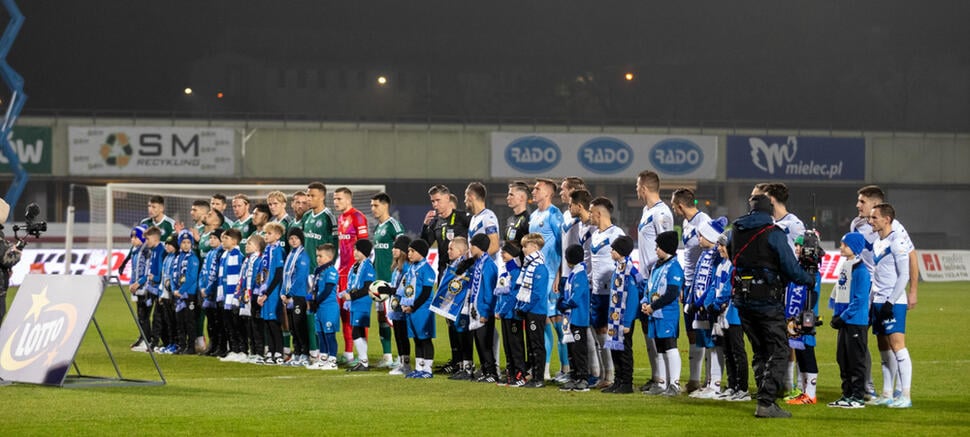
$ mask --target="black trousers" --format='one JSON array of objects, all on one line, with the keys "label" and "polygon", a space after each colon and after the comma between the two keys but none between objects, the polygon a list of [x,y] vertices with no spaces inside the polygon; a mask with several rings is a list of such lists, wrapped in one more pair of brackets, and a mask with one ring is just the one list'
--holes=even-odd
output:
[{"label": "black trousers", "polygon": [[220,351],[224,352],[227,350],[226,343],[225,331],[222,325],[221,309],[217,308],[206,308],[204,312],[206,316],[207,330],[209,337],[209,349],[215,351]]},{"label": "black trousers", "polygon": [[749,387],[747,356],[744,342],[742,326],[730,324],[724,338],[724,345],[726,372],[728,379],[728,387],[738,391],[748,391]]},{"label": "black trousers", "polygon": [[545,365],[545,354],[546,356],[544,334],[547,315],[539,314],[527,313],[525,322],[526,328],[526,339],[528,354],[528,361],[527,365],[532,371],[533,380],[542,381],[544,375]]},{"label": "black trousers", "polygon": [[448,363],[457,364],[462,360],[461,355],[461,344],[459,338],[459,334],[455,326],[455,322],[447,319],[446,323],[448,328],[449,344],[451,351],[451,359]]},{"label": "black trousers", "polygon": [[150,347],[154,345],[154,339],[151,320],[152,311],[153,311],[156,299],[152,296],[148,296],[146,292],[146,296],[138,296],[137,309],[137,314],[138,322],[145,337],[144,339],[146,346]]},{"label": "black trousers", "polygon": [[428,338],[429,339],[415,339],[415,354],[416,358],[433,361],[434,355],[434,347],[432,339]]},{"label": "black trousers", "polygon": [[306,316],[308,308],[305,297],[293,297],[294,307],[290,314],[291,325],[290,330],[293,340],[293,347],[291,351],[293,355],[309,355],[309,341],[308,337],[309,329]]},{"label": "black trousers", "polygon": [[859,399],[863,399],[867,375],[866,369],[867,333],[867,326],[851,325],[846,325],[838,331],[837,344],[837,361],[840,368],[841,386],[843,396]]},{"label": "black trousers", "polygon": [[[587,336],[588,327],[584,326],[580,326],[570,325],[570,332],[572,333],[574,341],[567,344],[568,360],[570,364],[570,378],[573,380],[587,380],[589,376],[588,363],[588,354],[587,345],[590,340]],[[626,337],[632,337],[632,332]]]},{"label": "black trousers", "polygon": [[743,329],[751,344],[753,354],[752,365],[758,389],[757,398],[760,405],[770,405],[775,403],[776,399],[783,395],[784,385],[783,380],[787,365],[789,353],[786,329],[786,323],[782,302],[775,300],[736,300],[735,304],[738,309]]},{"label": "black trousers", "polygon": [[494,318],[489,318],[485,324],[472,332],[474,337],[474,342],[479,358],[482,374],[497,376],[497,368],[494,350],[493,349],[495,338],[495,322]]},{"label": "black trousers", "polygon": [[278,355],[282,356],[283,350],[283,342],[281,324],[281,320],[277,319],[275,320],[265,320],[264,322],[268,333],[267,342],[269,354]]},{"label": "black trousers", "polygon": [[525,372],[525,358],[523,332],[523,321],[517,319],[507,318],[501,320],[501,325],[502,333],[501,337],[507,362],[506,367],[509,375],[513,377],[520,372]]},{"label": "black trousers", "polygon": [[227,309],[223,309],[222,312],[223,323],[229,344],[229,352],[245,352],[245,339],[243,329],[244,326],[237,310]]},{"label": "black trousers", "polygon": [[175,342],[176,338],[175,315],[173,299],[157,299],[152,317],[152,324],[153,336],[156,340],[156,346],[167,346]]},{"label": "black trousers", "polygon": [[617,350],[610,351],[615,371],[614,383],[618,385],[625,384],[632,384],[633,380],[633,363],[632,340],[635,326],[631,326],[630,331],[624,335],[623,343],[624,347],[623,351]]},{"label": "black trousers", "polygon": [[403,319],[399,320],[393,320],[393,335],[397,348],[399,357],[410,356],[411,352],[410,341],[408,337],[407,319]]},{"label": "black trousers", "polygon": [[176,313],[176,317],[178,330],[176,343],[183,352],[194,352],[194,345],[197,331],[196,326],[197,317],[196,310],[196,305],[192,297],[182,311]]}]

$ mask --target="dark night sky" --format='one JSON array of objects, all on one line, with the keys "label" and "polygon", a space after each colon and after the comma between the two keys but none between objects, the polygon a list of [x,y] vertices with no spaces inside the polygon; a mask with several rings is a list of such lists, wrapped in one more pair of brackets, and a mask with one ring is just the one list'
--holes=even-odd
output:
[{"label": "dark night sky", "polygon": [[[554,78],[575,77],[577,72],[594,72],[600,76],[635,70],[641,83],[635,104],[613,99],[601,116],[712,120],[750,120],[756,123],[803,121],[836,126],[918,130],[970,130],[970,2],[919,2],[896,0],[873,2],[819,1],[793,2],[519,1],[515,2],[423,1],[164,1],[33,1],[19,2],[27,20],[10,56],[10,64],[24,75],[30,97],[25,112],[53,109],[84,110],[90,109],[169,110],[191,77],[192,65],[218,55],[233,54],[283,68],[309,65],[410,71],[440,77],[447,74],[534,72]],[[538,113],[544,109],[514,101],[505,103],[506,110]],[[233,110],[280,112],[278,108],[250,102]],[[435,95],[443,101],[463,98],[444,86]],[[462,106],[463,115],[492,111],[473,103]],[[521,100],[542,100],[546,90],[536,89],[536,96],[516,93]],[[409,110],[435,112],[425,106]]]}]

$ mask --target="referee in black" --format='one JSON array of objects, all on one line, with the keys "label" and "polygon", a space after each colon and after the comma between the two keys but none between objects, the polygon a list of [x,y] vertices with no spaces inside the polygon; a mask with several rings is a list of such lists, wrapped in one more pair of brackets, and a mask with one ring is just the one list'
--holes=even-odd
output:
[{"label": "referee in black", "polygon": [[754,416],[761,418],[791,418],[791,413],[780,408],[775,401],[784,394],[783,382],[788,353],[786,322],[784,314],[784,296],[787,283],[793,282],[814,288],[815,278],[801,268],[788,245],[786,233],[775,225],[771,213],[773,209],[770,199],[764,195],[755,195],[749,199],[750,212],[734,221],[733,232],[728,247],[729,256],[735,267],[732,283],[734,294],[733,302],[739,312],[742,328],[751,343],[753,354],[753,369],[758,388],[757,397],[758,405]]},{"label": "referee in black", "polygon": [[[466,212],[456,208],[454,197],[446,186],[439,184],[431,187],[428,192],[433,209],[427,213],[422,227],[421,238],[431,245],[437,243],[438,253],[437,258],[437,279],[440,280],[449,263],[447,252],[451,240],[457,236],[467,237],[470,222],[470,218]],[[451,360],[440,368],[441,372],[450,374],[458,370],[457,363],[461,360],[459,335],[452,321],[448,321],[449,342],[452,353]]]}]

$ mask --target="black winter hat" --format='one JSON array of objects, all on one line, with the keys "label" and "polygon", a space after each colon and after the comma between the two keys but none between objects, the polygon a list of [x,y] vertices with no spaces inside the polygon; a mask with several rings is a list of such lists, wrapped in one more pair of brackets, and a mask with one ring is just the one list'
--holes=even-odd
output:
[{"label": "black winter hat", "polygon": [[475,234],[471,239],[470,244],[473,246],[478,248],[483,251],[487,253],[490,245],[490,240],[488,236],[484,234]]},{"label": "black winter hat", "polygon": [[305,238],[304,233],[302,229],[298,227],[292,227],[287,233],[287,240],[293,236],[297,236],[299,240],[301,245],[305,245]]},{"label": "black winter hat", "polygon": [[611,245],[612,249],[619,253],[621,255],[625,257],[629,256],[632,252],[635,244],[632,238],[624,235],[617,238]]},{"label": "black winter hat", "polygon": [[575,244],[568,246],[565,252],[565,258],[568,264],[572,265],[576,265],[584,261],[584,251],[582,247],[578,244]]},{"label": "black winter hat", "polygon": [[409,248],[412,249],[422,255],[422,257],[427,257],[430,248],[428,244],[425,240],[419,238],[414,240],[409,244]]},{"label": "black winter hat", "polygon": [[400,250],[406,253],[411,242],[411,238],[406,235],[398,235],[394,242],[392,247]]},{"label": "black winter hat", "polygon": [[677,248],[679,243],[678,239],[678,235],[676,231],[665,231],[658,235],[655,241],[656,241],[657,247],[669,255],[676,255]]},{"label": "black winter hat", "polygon": [[366,239],[359,239],[355,244],[355,249],[361,252],[365,257],[369,257],[373,249],[373,244],[370,240]]},{"label": "black winter hat", "polygon": [[512,241],[508,241],[502,246],[501,250],[509,254],[514,258],[521,258],[522,254],[521,247]]}]

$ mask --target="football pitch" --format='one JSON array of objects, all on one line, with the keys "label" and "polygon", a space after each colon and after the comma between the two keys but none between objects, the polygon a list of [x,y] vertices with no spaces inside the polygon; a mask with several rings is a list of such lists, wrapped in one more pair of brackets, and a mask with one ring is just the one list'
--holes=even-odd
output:
[{"label": "football pitch", "polygon": [[[542,389],[515,389],[462,381],[452,381],[437,375],[431,380],[408,380],[379,371],[353,373],[221,362],[209,357],[164,355],[157,357],[168,384],[154,387],[108,387],[63,389],[21,384],[0,387],[0,432],[4,435],[215,435],[220,434],[299,435],[645,435],[649,434],[740,435],[970,435],[970,335],[970,283],[921,283],[917,308],[908,315],[907,344],[914,362],[913,408],[901,411],[876,406],[855,410],[829,408],[824,404],[840,397],[839,369],[835,361],[835,330],[820,326],[817,353],[820,370],[817,405],[783,407],[793,413],[793,419],[754,419],[755,402],[726,402],[692,399],[684,395],[674,398],[614,394],[562,392],[550,385]],[[127,347],[136,337],[136,329],[118,288],[107,289],[96,316],[125,377],[143,379],[157,377],[148,354],[130,352]],[[77,366],[87,375],[114,376],[114,371],[92,326],[76,358]],[[650,374],[639,326],[634,340],[635,382],[638,387]],[[440,318],[435,360],[442,363],[450,354]],[[374,328],[370,340],[371,362],[377,362],[381,348]],[[685,362],[681,384],[687,378],[686,338],[678,342]],[[831,313],[826,307],[821,312],[826,323]],[[877,362],[876,385],[882,384]],[[832,286],[823,286],[825,301]],[[553,355],[553,370],[558,369],[558,359]],[[870,349],[875,350],[875,340],[870,335]]]}]

